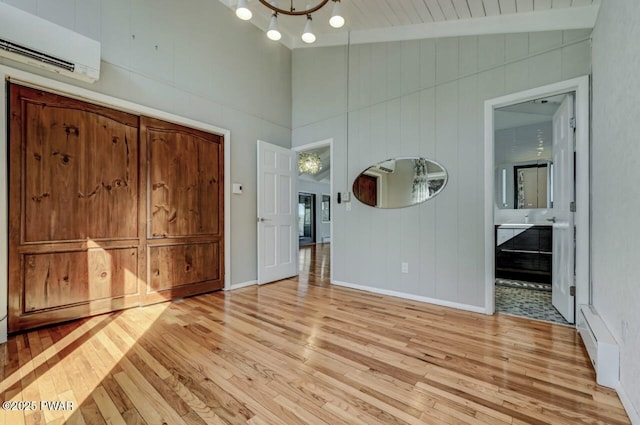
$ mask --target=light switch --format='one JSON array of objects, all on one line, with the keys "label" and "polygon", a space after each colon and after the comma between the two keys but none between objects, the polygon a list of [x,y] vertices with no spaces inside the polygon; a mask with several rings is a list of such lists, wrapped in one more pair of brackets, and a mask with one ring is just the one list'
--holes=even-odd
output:
[{"label": "light switch", "polygon": [[243,188],[242,184],[238,183],[233,183],[232,186],[232,193],[237,194],[242,194],[243,192]]}]

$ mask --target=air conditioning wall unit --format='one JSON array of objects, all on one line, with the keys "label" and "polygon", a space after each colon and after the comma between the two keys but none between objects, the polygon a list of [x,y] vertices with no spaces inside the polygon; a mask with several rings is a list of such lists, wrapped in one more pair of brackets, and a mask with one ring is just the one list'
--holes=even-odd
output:
[{"label": "air conditioning wall unit", "polygon": [[41,68],[67,76],[92,83],[99,79],[100,69],[100,52],[101,46],[99,42],[41,18],[30,14],[0,1],[0,56]]}]

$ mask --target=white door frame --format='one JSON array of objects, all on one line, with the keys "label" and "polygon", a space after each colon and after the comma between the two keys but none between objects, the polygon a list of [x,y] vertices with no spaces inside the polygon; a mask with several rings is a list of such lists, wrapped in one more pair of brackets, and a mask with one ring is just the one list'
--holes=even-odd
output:
[{"label": "white door frame", "polygon": [[575,255],[576,275],[576,307],[590,302],[590,234],[589,159],[590,154],[589,135],[589,75],[572,79],[492,99],[486,100],[484,106],[484,154],[485,174],[484,179],[485,203],[484,207],[485,247],[485,313],[492,315],[495,311],[495,257],[494,212],[495,197],[494,184],[494,110],[501,107],[568,92],[575,92],[575,106],[576,128],[575,138],[576,156],[575,162],[576,178],[576,202],[575,225],[576,251]]},{"label": "white door frame", "polygon": [[[336,205],[334,198],[334,193],[333,189],[334,185],[334,159],[333,138],[327,139],[299,146],[293,147],[292,150],[297,153],[322,147],[329,146],[330,150],[330,193],[331,199],[330,203],[331,213],[330,228],[331,240],[331,244],[333,244],[335,239],[334,236],[334,205]],[[334,264],[334,251],[333,246],[330,250],[330,282],[333,282]],[[298,249],[299,251],[299,240],[298,243]]]}]

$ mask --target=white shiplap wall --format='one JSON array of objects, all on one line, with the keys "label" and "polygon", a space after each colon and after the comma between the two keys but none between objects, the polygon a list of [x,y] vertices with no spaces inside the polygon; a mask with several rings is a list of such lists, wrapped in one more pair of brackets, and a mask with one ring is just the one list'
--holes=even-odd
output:
[{"label": "white shiplap wall", "polygon": [[[593,33],[592,188],[592,270],[593,304],[620,347],[620,396],[634,424],[640,424],[640,363],[637,358],[640,351],[640,263],[640,223],[637,218],[640,205],[637,186],[640,179],[640,77],[636,71],[640,66],[640,48],[636,40],[640,39],[640,3],[635,0],[605,0],[603,4]],[[627,322],[626,332],[622,323]]]},{"label": "white shiplap wall", "polygon": [[[293,56],[293,145],[297,146],[330,137],[334,137],[334,191],[351,191],[350,185],[359,172],[371,164],[395,156],[418,155],[436,160],[447,168],[450,178],[446,189],[432,201],[416,207],[394,210],[379,210],[368,207],[353,199],[351,212],[344,205],[335,207],[333,243],[335,280],[352,285],[480,311],[484,309],[483,148],[483,104],[487,99],[590,73],[590,30],[549,32],[432,39],[359,45],[347,47],[295,50]],[[409,273],[401,273],[401,262],[409,263]],[[347,84],[347,55],[350,77]],[[348,103],[348,142],[346,137]],[[344,96],[348,85],[349,100]]]}]

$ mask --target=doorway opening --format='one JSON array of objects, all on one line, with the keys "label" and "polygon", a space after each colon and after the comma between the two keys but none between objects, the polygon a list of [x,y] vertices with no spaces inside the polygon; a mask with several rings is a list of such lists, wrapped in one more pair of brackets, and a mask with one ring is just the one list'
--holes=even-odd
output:
[{"label": "doorway opening", "polygon": [[[299,196],[298,210],[299,252],[299,259],[300,277],[309,271],[309,267],[313,264],[324,278],[329,277],[330,282],[332,274],[330,267],[333,251],[331,247],[333,236],[333,218],[334,214],[333,177],[333,139],[328,139],[292,148],[297,152],[299,157],[307,159],[312,156],[319,165],[318,169],[311,170],[299,164],[297,176],[297,185]],[[316,264],[316,255],[322,259]]]},{"label": "doorway opening", "polygon": [[299,248],[299,268],[298,283],[301,285],[326,286],[330,285],[331,265],[331,245],[328,243],[303,246]]},{"label": "doorway opening", "polygon": [[563,324],[574,324],[577,305],[588,303],[589,296],[588,161],[588,76],[490,100],[485,103],[485,161],[487,165],[485,176],[486,260],[487,313],[499,312]]},{"label": "doorway opening", "polygon": [[[497,312],[568,325],[570,317],[566,319],[554,304],[553,289],[554,273],[573,274],[570,261],[559,263],[557,256],[564,251],[561,246],[553,243],[553,236],[562,237],[552,226],[555,221],[554,191],[562,193],[567,199],[555,199],[557,205],[574,201],[573,190],[568,193],[557,189],[564,183],[560,177],[569,177],[571,181],[565,183],[569,187],[574,188],[573,174],[564,173],[563,167],[574,167],[562,160],[562,148],[559,153],[554,150],[561,142],[570,143],[570,138],[555,137],[554,128],[564,124],[556,122],[563,119],[568,127],[570,120],[562,117],[574,110],[572,93],[552,96],[505,106],[494,110],[495,135],[494,140],[494,156],[500,195],[495,207],[494,222],[496,226],[495,295],[495,304]],[[574,150],[568,146],[563,150]]]},{"label": "doorway opening", "polygon": [[316,243],[316,195],[312,193],[299,192],[298,197],[298,227],[299,245],[300,247]]}]

